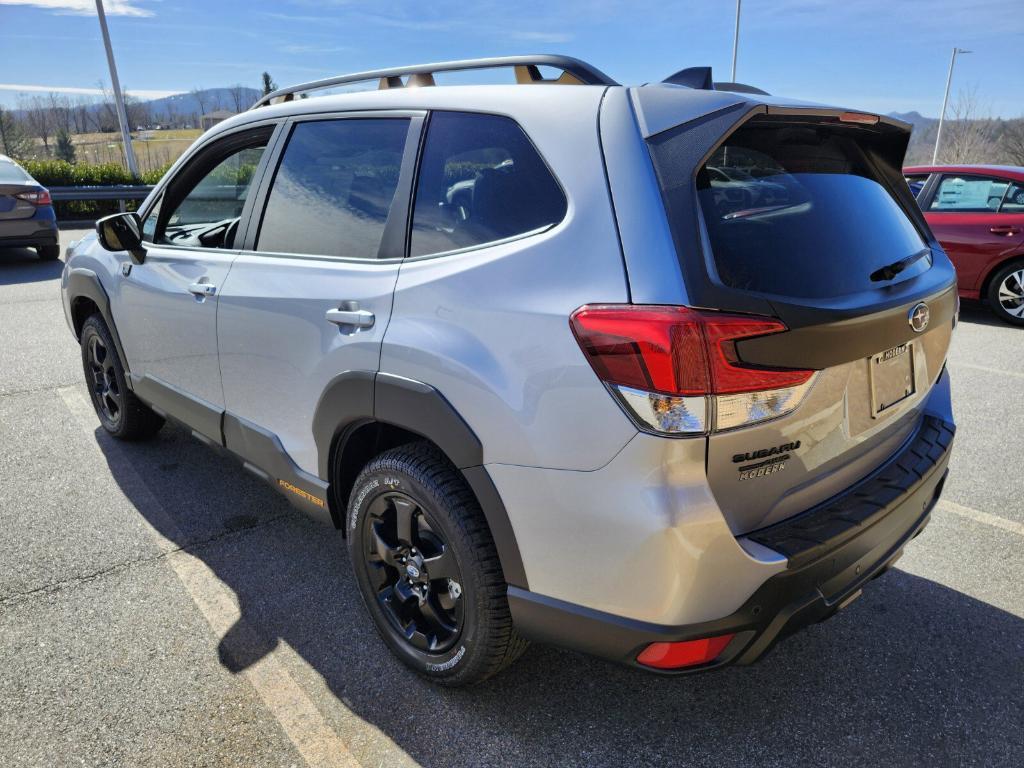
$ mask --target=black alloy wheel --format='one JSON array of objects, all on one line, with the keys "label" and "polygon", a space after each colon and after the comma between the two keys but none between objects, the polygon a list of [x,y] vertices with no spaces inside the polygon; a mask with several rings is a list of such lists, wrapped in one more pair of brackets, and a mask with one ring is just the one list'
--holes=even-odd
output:
[{"label": "black alloy wheel", "polygon": [[109,429],[116,429],[121,420],[124,409],[124,399],[115,369],[116,358],[99,334],[91,334],[87,342],[87,363],[90,391],[95,408]]},{"label": "black alloy wheel", "polygon": [[392,491],[376,497],[368,507],[363,520],[364,534],[362,538],[367,550],[363,563],[370,583],[376,591],[376,599],[393,630],[405,641],[420,651],[431,654],[445,653],[459,640],[463,622],[462,579],[452,548],[444,539],[437,524],[432,525],[427,513],[412,497],[399,491]]}]

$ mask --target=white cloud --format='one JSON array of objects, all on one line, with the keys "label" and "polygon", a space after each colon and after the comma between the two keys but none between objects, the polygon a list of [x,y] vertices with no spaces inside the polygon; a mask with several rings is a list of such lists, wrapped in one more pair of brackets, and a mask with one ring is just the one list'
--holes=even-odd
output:
[{"label": "white cloud", "polygon": [[[0,0],[0,5],[13,5],[34,7],[61,13],[77,15],[96,15],[95,0]],[[151,10],[139,6],[136,0],[104,0],[104,8],[106,16],[119,16],[148,17],[154,15]]]},{"label": "white cloud", "polygon": [[[58,86],[0,83],[0,91],[11,91],[25,93],[58,93],[74,95],[104,96],[104,91],[99,88],[91,88],[67,86]],[[152,99],[161,98],[185,92],[184,90],[137,90],[133,89],[126,91],[126,95],[142,99]],[[1,5],[7,0],[0,0]]]}]

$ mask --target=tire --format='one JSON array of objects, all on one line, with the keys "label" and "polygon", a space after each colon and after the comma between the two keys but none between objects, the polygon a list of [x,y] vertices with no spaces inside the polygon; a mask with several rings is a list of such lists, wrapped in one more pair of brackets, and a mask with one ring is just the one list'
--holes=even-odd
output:
[{"label": "tire", "polygon": [[52,245],[48,245],[36,246],[36,251],[39,259],[43,261],[50,261],[57,260],[60,255],[60,248],[58,244],[54,244]]},{"label": "tire", "polygon": [[1019,326],[1024,326],[1024,261],[1020,260],[1007,264],[998,269],[989,282],[987,299],[989,306],[995,315],[1005,322]]},{"label": "tire", "polygon": [[139,400],[127,386],[125,373],[109,330],[100,314],[93,314],[84,323],[80,336],[83,370],[94,408],[104,429],[115,438],[126,440],[138,440],[148,438],[157,433],[164,424],[164,419]]},{"label": "tire", "polygon": [[352,490],[346,516],[350,558],[361,595],[378,630],[390,650],[407,666],[435,683],[453,687],[480,683],[504,669],[518,658],[528,645],[513,628],[506,595],[506,585],[494,543],[478,503],[457,468],[434,446],[423,441],[395,448],[371,460],[359,475]]}]

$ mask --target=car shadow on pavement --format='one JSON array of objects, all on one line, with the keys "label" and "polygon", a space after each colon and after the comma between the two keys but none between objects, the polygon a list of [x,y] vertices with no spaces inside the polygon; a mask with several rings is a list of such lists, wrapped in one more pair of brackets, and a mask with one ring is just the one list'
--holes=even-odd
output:
[{"label": "car shadow on pavement", "polygon": [[63,260],[41,261],[34,250],[27,248],[0,248],[0,286],[52,280],[60,276],[64,265]]},{"label": "car shadow on pavement", "polygon": [[[403,667],[380,641],[357,593],[341,533],[307,521],[272,490],[242,471],[236,462],[196,443],[183,429],[167,426],[153,442],[120,444],[97,428],[96,437],[116,481],[149,523],[203,561],[239,598],[242,620],[211,649],[232,672],[241,671],[284,640],[316,671],[348,709],[375,726],[424,766],[519,765],[758,765],[833,764],[902,765],[1024,765],[1024,737],[1020,726],[1024,709],[1024,620],[940,584],[895,569],[873,583],[858,602],[835,618],[791,637],[755,666],[684,677],[661,677],[569,652],[534,645],[511,669],[475,689],[449,690],[430,685]],[[927,546],[928,530],[914,546]]]},{"label": "car shadow on pavement", "polygon": [[1012,328],[1013,326],[1000,319],[996,316],[985,302],[976,300],[961,299],[960,321],[974,324],[992,326],[1002,328]]}]

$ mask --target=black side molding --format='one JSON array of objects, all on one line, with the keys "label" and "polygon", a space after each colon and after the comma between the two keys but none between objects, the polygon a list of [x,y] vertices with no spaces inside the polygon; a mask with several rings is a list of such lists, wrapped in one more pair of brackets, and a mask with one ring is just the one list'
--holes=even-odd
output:
[{"label": "black side molding", "polygon": [[138,396],[162,416],[169,417],[181,422],[216,445],[223,446],[223,440],[221,424],[223,409],[189,394],[167,383],[149,376],[131,375],[133,389]]},{"label": "black side molding", "polygon": [[247,469],[268,482],[295,506],[309,516],[322,523],[337,524],[328,505],[328,484],[298,467],[288,454],[277,435],[229,412],[225,412],[223,419],[224,447],[244,461]]},{"label": "black side molding", "polygon": [[[113,338],[118,356],[126,373],[130,371],[129,362],[124,352],[118,332],[110,311],[109,299],[98,277],[94,271],[81,267],[75,267],[70,270],[66,286],[70,309],[73,316],[76,299],[87,298],[97,306],[103,319]],[[131,386],[131,377],[127,377]]]}]

